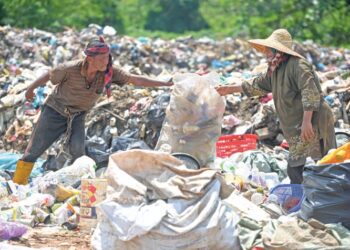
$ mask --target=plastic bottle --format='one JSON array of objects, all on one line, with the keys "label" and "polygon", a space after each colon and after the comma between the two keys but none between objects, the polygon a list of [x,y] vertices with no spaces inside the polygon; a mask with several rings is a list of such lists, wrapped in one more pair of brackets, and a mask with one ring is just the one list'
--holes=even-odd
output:
[{"label": "plastic bottle", "polygon": [[259,205],[263,203],[264,199],[264,195],[260,193],[254,193],[251,197],[251,202],[255,204],[255,205]]},{"label": "plastic bottle", "polygon": [[251,182],[255,183],[254,184],[259,186],[263,188],[267,186],[266,185],[265,177],[264,173],[258,172],[253,172],[251,175]]},{"label": "plastic bottle", "polygon": [[266,202],[269,203],[274,203],[278,204],[278,199],[277,195],[273,194],[270,194],[267,199]]},{"label": "plastic bottle", "polygon": [[20,237],[27,232],[27,227],[26,227],[23,225],[13,222],[7,222],[1,219],[0,220],[0,239],[3,240],[7,240]]},{"label": "plastic bottle", "polygon": [[280,183],[278,174],[274,172],[270,172],[272,173],[264,173],[264,176],[267,188],[270,190],[272,188],[276,186]]}]

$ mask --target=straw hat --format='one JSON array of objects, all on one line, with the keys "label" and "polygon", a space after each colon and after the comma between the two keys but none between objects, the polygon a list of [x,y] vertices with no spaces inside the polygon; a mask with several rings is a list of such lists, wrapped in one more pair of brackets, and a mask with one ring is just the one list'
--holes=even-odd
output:
[{"label": "straw hat", "polygon": [[259,51],[263,53],[265,53],[266,47],[275,48],[273,49],[301,58],[305,58],[299,54],[292,49],[292,38],[289,32],[285,29],[276,29],[268,38],[264,39],[257,39],[249,40],[248,43],[254,48]]}]

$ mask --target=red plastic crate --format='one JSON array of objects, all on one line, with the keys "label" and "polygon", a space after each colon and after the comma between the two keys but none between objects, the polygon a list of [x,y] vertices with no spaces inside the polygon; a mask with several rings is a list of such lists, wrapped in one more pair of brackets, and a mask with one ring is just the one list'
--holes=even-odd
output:
[{"label": "red plastic crate", "polygon": [[226,135],[219,137],[218,141],[216,143],[216,153],[217,157],[219,157],[223,158],[228,157],[235,153],[240,152],[256,149],[257,145],[258,136],[254,134],[246,134],[242,135]]}]

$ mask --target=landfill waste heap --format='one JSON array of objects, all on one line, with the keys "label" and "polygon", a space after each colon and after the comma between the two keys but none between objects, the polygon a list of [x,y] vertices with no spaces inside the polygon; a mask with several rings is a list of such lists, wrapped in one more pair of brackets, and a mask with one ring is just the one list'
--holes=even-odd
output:
[{"label": "landfill waste heap", "polygon": [[[52,85],[38,89],[33,104],[25,101],[24,93],[29,84],[46,70],[67,61],[82,58],[82,51],[88,40],[102,33],[111,47],[111,52],[115,63],[131,73],[142,74],[161,79],[166,79],[175,73],[196,72],[202,75],[213,70],[222,75],[222,85],[235,78],[249,79],[266,70],[266,62],[262,54],[255,52],[244,40],[229,38],[219,41],[208,38],[195,39],[191,37],[184,37],[168,41],[143,37],[135,38],[117,35],[109,29],[104,29],[96,25],[92,25],[79,32],[69,29],[63,32],[55,34],[35,29],[22,30],[9,27],[0,27],[0,63],[0,151],[23,153],[45,98],[52,90]],[[113,86],[113,97],[109,99],[103,96],[87,116],[86,122],[87,142],[86,147],[87,153],[100,164],[106,163],[107,155],[113,152],[130,148],[154,148],[157,141],[170,97],[169,92],[165,89],[144,89],[127,86],[123,87]],[[349,83],[350,51],[345,49],[323,48],[309,41],[296,45],[297,51],[314,64],[321,80],[326,100],[333,109],[338,126],[343,127],[349,124],[348,113],[350,108],[348,87]],[[249,99],[240,95],[231,95],[227,97],[226,112],[227,116],[224,120],[223,133],[233,133],[240,134],[257,132],[264,143],[274,146],[280,144],[283,139],[273,105],[264,105],[271,100],[271,95],[258,99]],[[59,147],[58,142],[53,148],[52,152]]]},{"label": "landfill waste heap", "polygon": [[[183,121],[176,115],[166,111],[171,103],[171,97],[181,101],[183,96],[168,88],[139,88],[132,86],[112,86],[112,97],[102,95],[86,118],[86,155],[69,165],[69,156],[60,151],[62,141],[58,140],[37,162],[31,175],[30,185],[19,186],[11,182],[16,162],[23,154],[40,113],[40,108],[54,87],[51,83],[36,90],[34,102],[27,102],[24,95],[28,86],[40,75],[64,62],[83,58],[82,52],[87,42],[101,34],[110,46],[114,63],[130,73],[146,75],[162,80],[173,77],[179,81],[192,74],[204,87],[212,78],[221,85],[252,79],[268,69],[265,57],[251,48],[245,40],[230,38],[215,40],[205,37],[198,39],[188,36],[171,40],[143,37],[136,38],[119,35],[115,29],[92,24],[80,31],[67,28],[63,32],[53,33],[36,29],[19,29],[8,26],[0,27],[0,249],[8,247],[2,240],[18,245],[32,247],[54,246],[58,249],[115,249],[116,245],[124,249],[155,249],[173,244],[173,248],[210,248],[219,236],[223,249],[264,249],[273,249],[280,241],[287,242],[282,249],[302,249],[300,242],[309,238],[308,248],[346,249],[350,245],[349,216],[343,212],[344,206],[337,204],[332,207],[332,213],[326,215],[313,208],[312,198],[314,178],[341,178],[350,174],[342,167],[349,147],[350,79],[350,49],[323,47],[310,41],[295,44],[295,50],[312,63],[320,80],[325,100],[333,110],[338,146],[344,146],[328,155],[322,164],[341,164],[326,173],[315,169],[305,175],[304,192],[300,186],[294,187],[288,184],[287,169],[288,147],[280,128],[271,94],[257,98],[249,98],[240,93],[216,98],[215,103],[224,114],[211,114],[215,118],[211,129],[199,131],[198,145],[189,143],[187,152],[201,151],[196,164],[211,160],[209,168],[194,170],[166,152],[167,147],[161,144],[164,134],[171,134],[174,124]],[[232,135],[254,141],[251,147],[233,152],[215,151],[215,141],[203,146],[208,133],[214,138],[224,135]],[[288,190],[294,196],[280,202],[280,190]],[[287,240],[283,235],[294,230],[303,230],[304,235],[290,233]],[[184,133],[194,131],[193,126],[184,123]],[[96,228],[92,236],[85,232],[83,228]],[[95,220],[83,225],[84,219],[94,216]],[[340,199],[347,199],[346,204],[350,202],[346,195],[339,194]],[[289,216],[301,210],[301,217]],[[134,224],[141,217],[151,219]],[[344,181],[343,192],[350,185]],[[171,244],[167,236],[175,236]],[[341,160],[338,156],[339,152],[345,156]],[[339,175],[331,176],[332,171],[336,171]],[[95,205],[102,202],[97,212]],[[316,168],[316,162],[307,162]],[[102,241],[108,236],[109,242]],[[30,235],[11,241],[25,235]]]}]

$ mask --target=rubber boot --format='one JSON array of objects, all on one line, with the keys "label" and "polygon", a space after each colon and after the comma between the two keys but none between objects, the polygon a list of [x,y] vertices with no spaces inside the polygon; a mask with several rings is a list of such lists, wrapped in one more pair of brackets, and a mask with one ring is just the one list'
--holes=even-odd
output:
[{"label": "rubber boot", "polygon": [[26,162],[18,159],[16,169],[13,178],[13,182],[21,185],[25,185],[28,184],[28,180],[34,165],[34,163],[32,162]]}]

